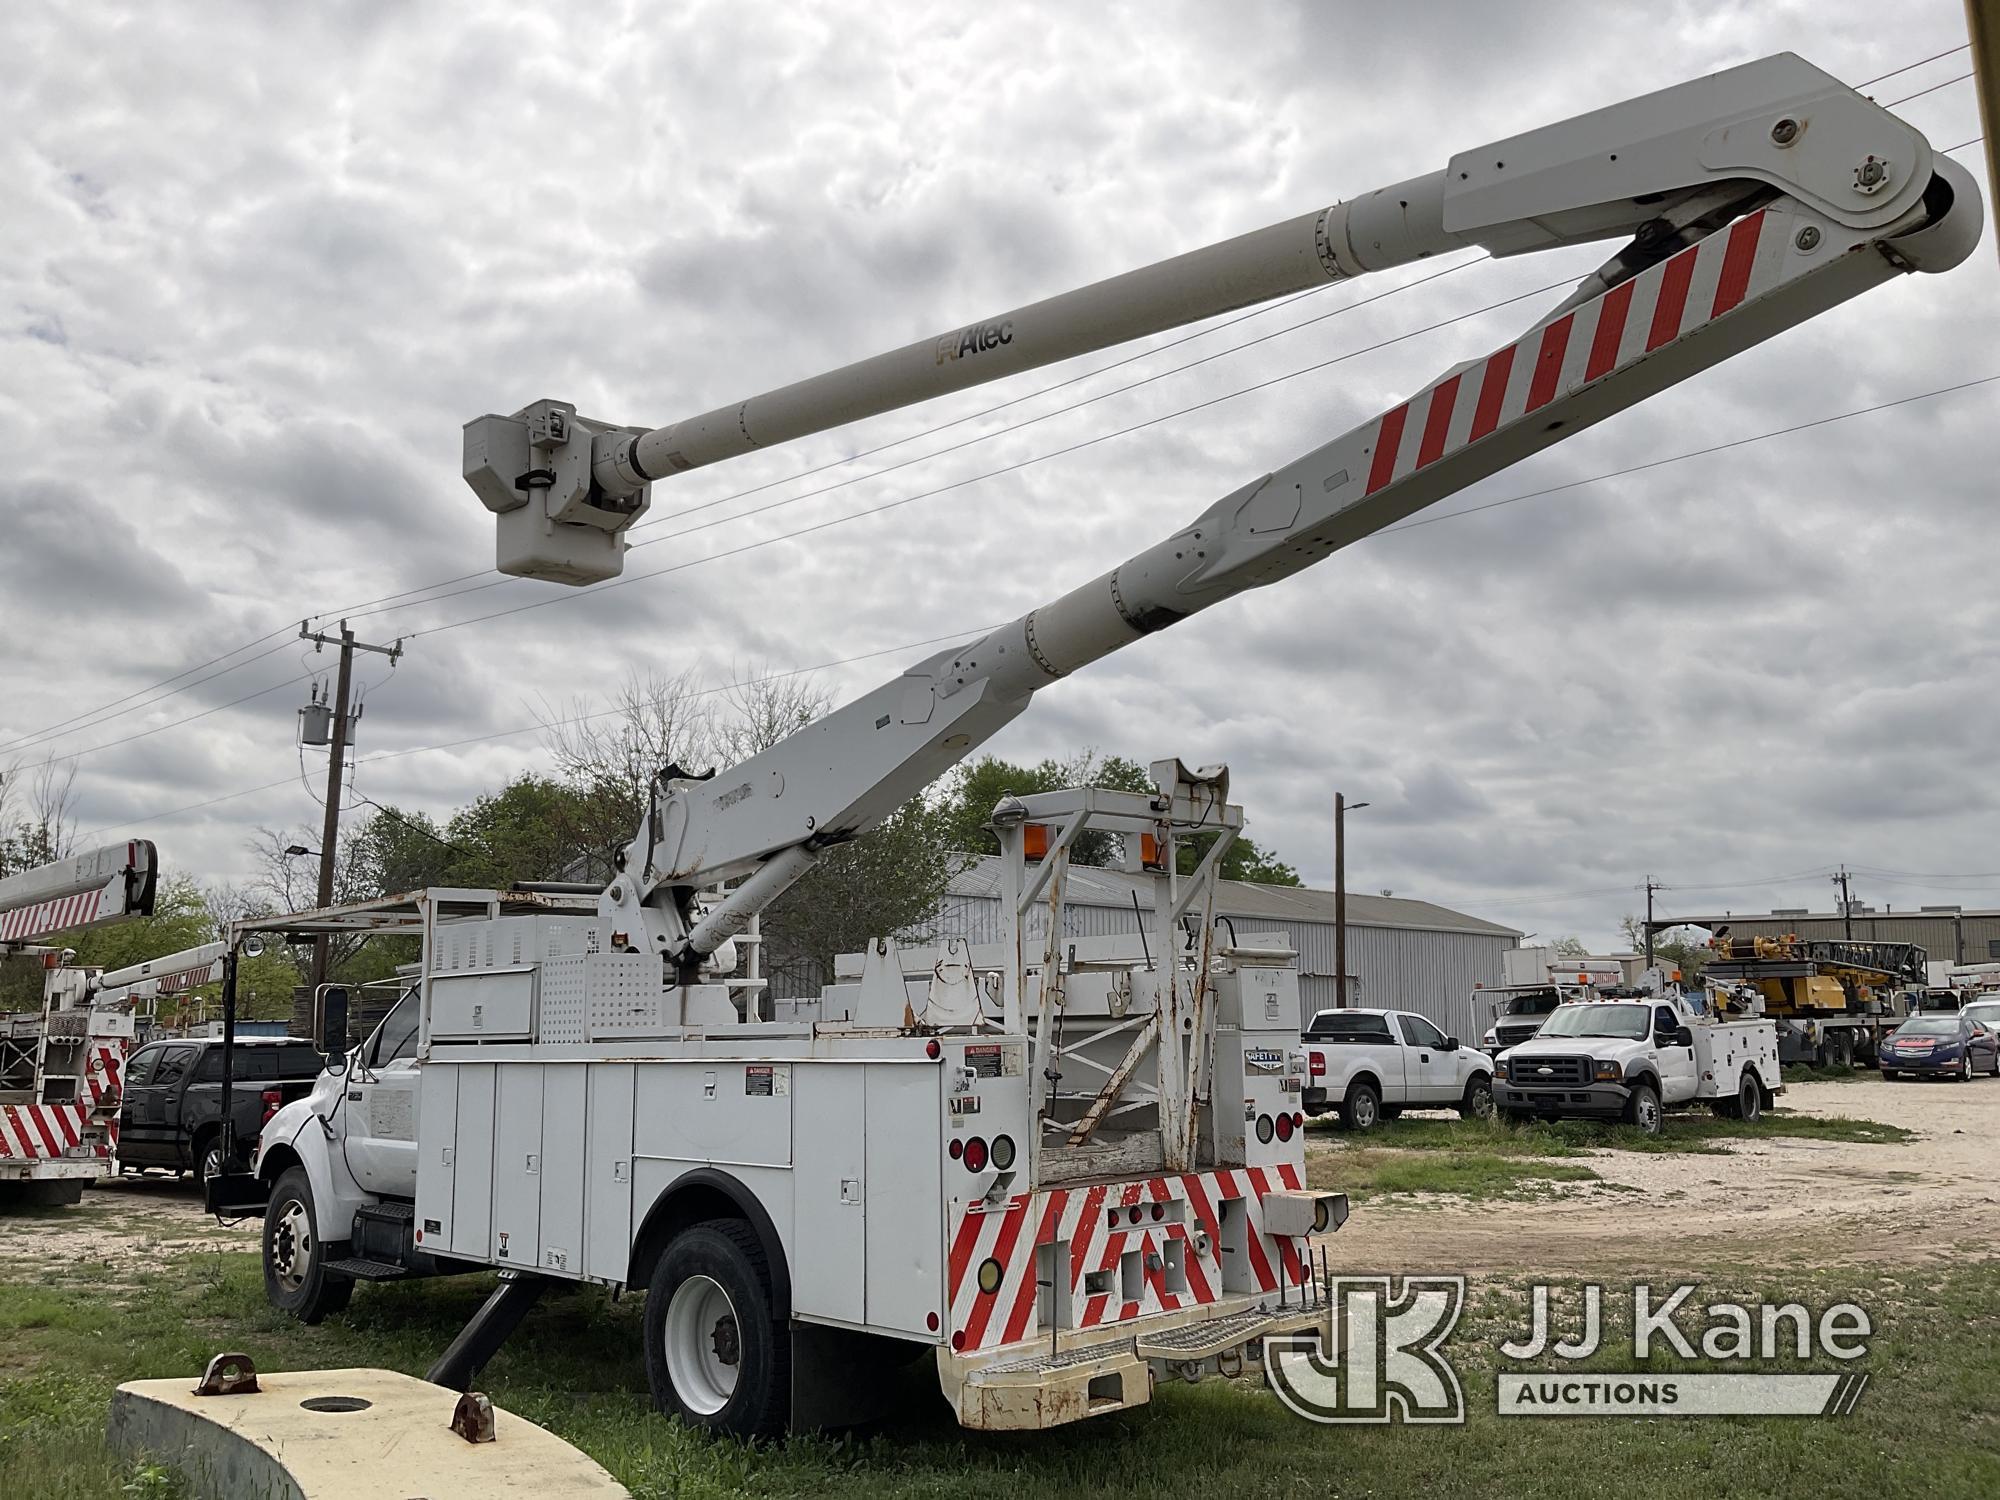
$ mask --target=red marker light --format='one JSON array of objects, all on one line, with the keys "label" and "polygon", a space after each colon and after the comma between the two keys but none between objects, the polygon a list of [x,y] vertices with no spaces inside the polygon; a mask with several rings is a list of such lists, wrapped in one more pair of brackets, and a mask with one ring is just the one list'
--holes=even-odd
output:
[{"label": "red marker light", "polygon": [[935,1037],[926,1042],[926,1056],[935,1061],[941,1056],[942,1049],[940,1043]]},{"label": "red marker light", "polygon": [[954,1160],[958,1160],[961,1156],[964,1148],[960,1140],[954,1137],[948,1144],[947,1148],[949,1157]]},{"label": "red marker light", "polygon": [[988,1146],[983,1138],[975,1136],[966,1142],[963,1149],[962,1160],[967,1169],[976,1172],[984,1170],[988,1162]]},{"label": "red marker light", "polygon": [[927,1328],[933,1332],[938,1331],[940,1325],[940,1321],[937,1313],[933,1312],[927,1315]]}]

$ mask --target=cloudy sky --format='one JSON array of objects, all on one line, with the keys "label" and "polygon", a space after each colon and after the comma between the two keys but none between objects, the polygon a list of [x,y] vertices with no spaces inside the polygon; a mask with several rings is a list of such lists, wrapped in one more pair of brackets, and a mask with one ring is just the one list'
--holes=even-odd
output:
[{"label": "cloudy sky", "polygon": [[[841,697],[1096,574],[1255,475],[1341,432],[1535,321],[1550,292],[1136,432],[968,484],[964,481],[1580,274],[1599,246],[1476,266],[1327,317],[1419,278],[1407,271],[1328,290],[1041,396],[1132,351],[1095,356],[662,484],[628,587],[580,592],[491,574],[491,522],[458,478],[461,423],[547,395],[648,426],[1442,165],[1450,152],[1785,48],[1856,84],[1964,42],[1960,0],[1822,3],[1000,6],[727,4],[14,7],[0,15],[0,449],[0,766],[78,756],[82,828],[154,837],[168,863],[218,881],[246,874],[250,832],[317,820],[293,731],[316,659],[286,633],[351,613],[365,638],[410,638],[397,668],[366,657],[359,793],[440,813],[546,760],[534,727],[541,701],[597,706],[636,667],[733,677],[868,656],[822,675]],[[1017,758],[1099,749],[1230,763],[1256,835],[1318,883],[1330,879],[1332,793],[1372,803],[1350,821],[1350,878],[1551,934],[1608,942],[1651,874],[1669,911],[1827,904],[1837,861],[1872,902],[2000,904],[1995,486],[2000,386],[1984,386],[1368,541],[1286,584],[1224,605],[1051,689],[991,748]],[[1531,492],[2000,372],[2000,274],[1990,242],[1949,276],[1906,278],[1447,502],[1445,509]],[[1951,82],[1899,109],[1941,148],[1980,133],[1971,85]],[[1886,103],[1967,71],[1961,51],[1871,88]],[[789,476],[904,438],[907,444],[803,480]],[[871,479],[876,470],[986,432],[990,438]],[[1140,388],[1059,413],[1075,400],[1166,371]],[[930,430],[1021,395],[1005,413]]]}]

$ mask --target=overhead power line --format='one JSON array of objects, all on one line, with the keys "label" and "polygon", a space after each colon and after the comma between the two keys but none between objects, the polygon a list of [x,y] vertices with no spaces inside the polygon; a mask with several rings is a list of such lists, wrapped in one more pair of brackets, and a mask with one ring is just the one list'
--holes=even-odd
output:
[{"label": "overhead power line", "polygon": [[1968,49],[1970,43],[1962,43],[1904,65],[1852,86],[1858,91],[1872,86],[1893,77]]}]

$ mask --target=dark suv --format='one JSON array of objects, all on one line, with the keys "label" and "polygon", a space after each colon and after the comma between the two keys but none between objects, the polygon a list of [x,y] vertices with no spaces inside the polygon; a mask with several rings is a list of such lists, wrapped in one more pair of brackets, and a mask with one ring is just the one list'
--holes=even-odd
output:
[{"label": "dark suv", "polygon": [[[221,1106],[222,1044],[219,1038],[168,1038],[151,1042],[132,1053],[125,1066],[116,1156],[121,1170],[166,1168],[207,1178],[221,1167]],[[263,1122],[283,1104],[307,1093],[326,1063],[310,1041],[294,1038],[237,1038],[232,1099],[237,1169],[247,1166]]]}]

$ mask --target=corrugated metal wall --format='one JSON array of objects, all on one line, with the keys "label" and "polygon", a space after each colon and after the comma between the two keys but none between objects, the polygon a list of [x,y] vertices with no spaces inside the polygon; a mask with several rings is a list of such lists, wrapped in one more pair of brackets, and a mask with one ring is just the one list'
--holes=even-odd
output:
[{"label": "corrugated metal wall", "polygon": [[[1473,1011],[1474,986],[1500,983],[1502,953],[1515,944],[1508,936],[1361,926],[1349,921],[1347,967],[1356,981],[1350,1003],[1412,1010],[1425,1015],[1444,1030],[1474,1044],[1487,1022]],[[1238,919],[1245,930],[1282,931],[1299,954],[1302,1027],[1315,1011],[1335,1004],[1334,930],[1331,924],[1252,917]],[[939,937],[961,937],[976,943],[999,942],[999,899],[975,894],[948,897],[940,917]],[[1064,910],[1065,935],[1080,937],[1124,934],[1138,931],[1138,918],[1131,909],[1066,903]],[[1031,912],[1031,930],[1040,933],[1046,907]]]}]

